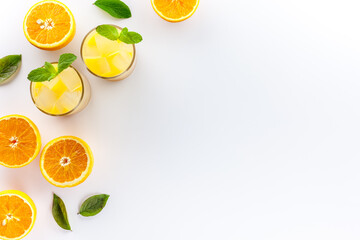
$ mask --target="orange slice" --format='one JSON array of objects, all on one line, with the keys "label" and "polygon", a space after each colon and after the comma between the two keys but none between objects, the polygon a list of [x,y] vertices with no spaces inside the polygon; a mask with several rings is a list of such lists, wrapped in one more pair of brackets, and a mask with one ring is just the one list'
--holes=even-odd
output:
[{"label": "orange slice", "polygon": [[81,184],[90,175],[93,165],[93,156],[90,148],[86,142],[79,138],[72,136],[64,136],[55,139],[49,142],[42,151],[40,159],[40,168],[43,175],[47,181],[56,186],[61,187],[71,187]]},{"label": "orange slice", "polygon": [[179,22],[187,19],[193,15],[197,8],[199,4],[199,0],[151,0],[151,1],[153,8],[158,15],[162,18],[168,21],[173,22]]},{"label": "orange slice", "polygon": [[46,0],[38,3],[31,7],[24,19],[23,26],[24,33],[28,41],[35,46],[41,49],[48,50],[57,50],[67,45],[73,38],[75,34],[75,20],[70,10],[61,2],[54,0]]},{"label": "orange slice", "polygon": [[41,146],[41,142],[39,130],[36,126],[31,120],[24,116],[18,115],[8,115],[0,118],[0,164],[8,167],[13,168],[22,167],[28,164],[33,160],[34,160],[39,153]]},{"label": "orange slice", "polygon": [[34,203],[30,197],[24,193],[20,191],[14,190],[7,190],[0,192],[0,239],[11,240],[9,239],[16,240],[24,238],[31,230],[35,222],[36,216],[36,208]]}]

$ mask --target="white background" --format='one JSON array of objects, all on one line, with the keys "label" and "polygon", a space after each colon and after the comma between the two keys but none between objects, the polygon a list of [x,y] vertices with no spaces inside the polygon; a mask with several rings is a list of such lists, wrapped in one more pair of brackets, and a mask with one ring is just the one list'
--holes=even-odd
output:
[{"label": "white background", "polygon": [[[359,0],[252,0],[230,1],[202,0],[196,13],[187,21],[175,24],[166,22],[156,15],[149,1],[125,1],[131,8],[133,17],[125,20],[114,19],[93,5],[91,0],[64,0],[75,16],[77,27],[76,37],[67,47],[55,52],[42,51],[29,44],[22,33],[22,22],[27,10],[37,1],[14,0],[0,2],[0,56],[23,53],[23,67],[14,82],[0,87],[0,114],[5,115],[14,113],[26,115],[36,123],[42,135],[43,145],[55,137],[66,135],[75,135],[87,141],[93,150],[95,161],[93,172],[85,182],[77,187],[66,189],[55,188],[41,176],[37,158],[29,165],[20,169],[0,168],[0,189],[19,189],[30,195],[36,203],[38,214],[35,226],[27,239],[44,240],[85,239],[164,240],[235,240],[360,239],[360,233],[360,13]],[[92,86],[92,100],[84,112],[68,117],[50,117],[40,112],[31,102],[27,73],[47,61],[55,61],[61,53],[70,52],[78,55],[82,39],[91,28],[103,23],[112,23],[142,33],[144,41],[137,45],[138,61],[135,71],[128,79],[118,82],[108,82],[94,77],[87,72],[80,58],[73,65],[87,76]],[[106,207],[99,215],[86,219],[76,215],[80,204],[86,197],[98,193],[107,193],[111,195]],[[51,215],[52,192],[57,193],[66,203],[73,232],[66,232],[57,226]]]}]

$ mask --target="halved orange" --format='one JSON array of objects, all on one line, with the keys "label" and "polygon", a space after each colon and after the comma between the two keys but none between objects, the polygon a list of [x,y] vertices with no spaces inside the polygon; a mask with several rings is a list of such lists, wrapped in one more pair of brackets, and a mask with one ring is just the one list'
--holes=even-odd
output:
[{"label": "halved orange", "polygon": [[35,4],[35,5],[30,8],[25,17],[23,24],[24,33],[29,42],[40,49],[49,50],[57,50],[67,45],[73,38],[75,34],[75,20],[70,10],[61,2],[54,0],[45,0]]},{"label": "halved orange", "polygon": [[39,130],[36,126],[31,120],[24,116],[18,115],[8,115],[0,118],[0,164],[8,167],[13,168],[22,167],[30,163],[39,153],[41,146],[41,142]]},{"label": "halved orange", "polygon": [[152,6],[156,13],[162,18],[168,21],[173,22],[179,22],[187,19],[193,15],[197,8],[199,4],[199,0],[151,0]]},{"label": "halved orange", "polygon": [[34,203],[30,197],[24,193],[20,191],[14,190],[8,190],[0,192],[0,239],[10,240],[17,240],[23,238],[30,232],[34,225],[36,217],[36,208]]},{"label": "halved orange", "polygon": [[56,186],[61,187],[71,187],[81,184],[90,175],[93,165],[93,156],[90,148],[86,142],[79,138],[72,136],[62,136],[64,137],[59,137],[49,142],[42,151],[40,159],[40,168],[43,175],[47,181]]}]

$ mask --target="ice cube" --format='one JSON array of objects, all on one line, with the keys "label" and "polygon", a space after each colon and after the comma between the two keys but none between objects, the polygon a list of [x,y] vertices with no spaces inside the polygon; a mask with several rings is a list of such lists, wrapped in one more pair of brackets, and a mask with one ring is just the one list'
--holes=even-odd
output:
[{"label": "ice cube", "polygon": [[82,54],[84,58],[93,57],[100,57],[101,55],[96,45],[95,36],[98,34],[95,32],[93,33],[91,33],[86,39],[84,45],[82,49]]},{"label": "ice cube", "polygon": [[64,107],[59,104],[55,104],[51,111],[52,114],[58,114],[56,115],[63,114],[68,112],[70,111],[64,108]]},{"label": "ice cube", "polygon": [[103,76],[111,71],[111,69],[107,60],[108,59],[101,57],[103,58],[89,58],[85,59],[85,63],[88,68],[94,73],[100,76]]},{"label": "ice cube", "polygon": [[87,40],[86,45],[92,47],[96,47],[95,35],[98,33],[95,31],[94,31],[90,33],[86,40],[86,42]]},{"label": "ice cube", "polygon": [[124,71],[128,68],[130,64],[132,59],[127,57],[125,57],[120,53],[118,54],[117,54],[111,58],[109,60],[110,65],[115,68],[119,70],[120,72],[120,73]]},{"label": "ice cube", "polygon": [[56,103],[56,107],[59,109],[63,109],[63,111],[67,112],[72,110],[77,106],[80,101],[81,97],[81,91],[77,91],[73,92],[66,92],[58,99]]},{"label": "ice cube", "polygon": [[61,97],[62,96],[64,92],[69,91],[67,87],[64,83],[60,77],[58,77],[59,79],[56,84],[51,87],[53,88],[49,88],[53,91],[57,98]]},{"label": "ice cube", "polygon": [[34,98],[35,102],[35,103],[38,107],[44,111],[48,112],[52,112],[51,111],[55,103],[57,98],[55,93],[45,86],[41,87],[38,93],[38,96]]},{"label": "ice cube", "polygon": [[72,68],[68,68],[63,71],[59,75],[62,80],[62,83],[66,86],[69,91],[75,91],[82,88],[82,84],[80,78],[80,77],[76,71]]},{"label": "ice cube", "polygon": [[55,77],[55,78],[49,81],[40,82],[38,83],[50,89],[52,89],[58,82],[60,80],[59,77]]},{"label": "ice cube", "polygon": [[98,49],[102,56],[107,56],[112,54],[120,50],[120,43],[121,42],[117,41],[110,40],[98,34],[95,36],[96,45]]},{"label": "ice cube", "polygon": [[41,82],[33,82],[31,86],[32,86],[32,91],[31,91],[33,98],[37,98],[40,92],[42,87],[44,87],[43,83]]}]

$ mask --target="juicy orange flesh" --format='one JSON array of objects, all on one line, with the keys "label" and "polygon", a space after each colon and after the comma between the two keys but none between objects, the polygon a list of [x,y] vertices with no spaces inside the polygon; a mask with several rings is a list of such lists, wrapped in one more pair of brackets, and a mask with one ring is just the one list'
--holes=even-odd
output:
[{"label": "juicy orange flesh", "polygon": [[79,178],[84,171],[86,170],[88,162],[88,157],[84,148],[79,142],[69,139],[61,140],[55,143],[48,148],[44,156],[44,169],[50,178],[51,177],[54,181],[62,183],[72,181]]},{"label": "juicy orange flesh", "polygon": [[37,144],[36,135],[33,128],[30,125],[25,119],[17,118],[11,118],[7,119],[0,120],[0,161],[8,165],[21,165],[29,161],[29,160],[34,154],[36,150]]},{"label": "juicy orange flesh", "polygon": [[[49,2],[39,5],[34,8],[29,15],[26,22],[27,30],[30,38],[41,44],[50,44],[58,42],[64,38],[71,28],[71,23],[70,25],[71,18],[65,8],[58,4]],[[41,29],[40,27],[41,25],[37,23],[39,19],[43,21],[49,20],[54,23],[54,27],[51,29]]]},{"label": "juicy orange flesh", "polygon": [[31,208],[24,200],[17,196],[11,195],[4,195],[0,197],[0,237],[15,238],[21,236],[30,228],[32,221],[32,212]]},{"label": "juicy orange flesh", "polygon": [[157,10],[161,12],[166,17],[175,19],[180,18],[186,16],[191,13],[194,8],[196,5],[197,1],[195,0],[154,0],[154,5],[156,6]]}]

